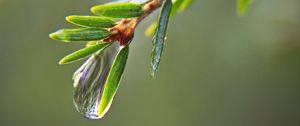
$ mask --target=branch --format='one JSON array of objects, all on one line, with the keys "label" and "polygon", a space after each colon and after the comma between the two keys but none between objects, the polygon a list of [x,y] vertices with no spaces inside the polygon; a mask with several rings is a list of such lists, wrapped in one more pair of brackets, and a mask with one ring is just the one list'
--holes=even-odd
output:
[{"label": "branch", "polygon": [[132,40],[134,36],[134,33],[135,29],[140,22],[148,16],[154,11],[160,7],[161,7],[164,0],[153,0],[143,4],[143,14],[138,17],[129,19],[123,19],[118,22],[116,26],[108,29],[108,30],[112,35],[108,38],[103,41],[106,42],[110,43],[115,41],[119,41],[121,45],[125,45],[129,44]]}]

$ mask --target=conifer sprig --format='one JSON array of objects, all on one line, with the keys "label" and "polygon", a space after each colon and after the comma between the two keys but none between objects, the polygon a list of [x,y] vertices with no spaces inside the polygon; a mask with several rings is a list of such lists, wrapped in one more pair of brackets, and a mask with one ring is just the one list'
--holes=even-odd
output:
[{"label": "conifer sprig", "polygon": [[[96,15],[73,15],[65,17],[67,21],[79,27],[74,29],[61,29],[49,35],[52,39],[64,42],[87,42],[86,47],[68,55],[60,60],[59,64],[68,64],[90,57],[73,75],[74,84],[74,93],[73,98],[75,106],[78,112],[84,116],[91,119],[99,119],[103,117],[109,109],[117,90],[123,74],[126,64],[129,51],[129,47],[134,35],[135,30],[138,25],[142,21],[156,10],[160,8],[160,13],[157,21],[152,24],[147,31],[147,35],[153,35],[153,47],[151,57],[150,75],[153,79],[157,72],[162,55],[166,39],[168,24],[175,14],[181,12],[193,3],[194,0],[147,0],[143,3],[125,2],[109,3],[95,6],[91,8],[91,12]],[[253,0],[237,0],[238,13],[242,15],[246,12],[247,7],[251,2]]]}]

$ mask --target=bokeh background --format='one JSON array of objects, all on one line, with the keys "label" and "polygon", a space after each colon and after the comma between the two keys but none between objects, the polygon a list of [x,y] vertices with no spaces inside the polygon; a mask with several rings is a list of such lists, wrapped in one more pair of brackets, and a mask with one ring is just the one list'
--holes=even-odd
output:
[{"label": "bokeh background", "polygon": [[153,15],[141,24],[137,30],[135,39],[132,43],[128,64],[122,81],[112,107],[108,114],[101,120],[89,120],[80,116],[76,111],[72,102],[72,84],[71,75],[82,62],[60,67],[57,63],[63,56],[83,47],[85,44],[71,43],[63,43],[49,39],[48,34],[60,28],[74,28],[64,20],[65,16],[73,14],[91,14],[88,9],[94,5],[107,2],[110,0],[0,0],[0,126],[300,126],[300,0],[257,0],[245,17],[238,17],[235,10],[235,0],[198,0],[184,13],[177,15],[170,25],[166,47],[157,77],[152,80],[149,76],[149,69],[151,45],[151,38],[145,37],[144,30],[154,19],[158,15]]}]

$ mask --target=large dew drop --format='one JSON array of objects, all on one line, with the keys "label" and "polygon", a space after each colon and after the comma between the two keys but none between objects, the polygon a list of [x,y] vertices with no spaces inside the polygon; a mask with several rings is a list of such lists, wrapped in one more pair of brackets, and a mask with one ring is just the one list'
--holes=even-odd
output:
[{"label": "large dew drop", "polygon": [[108,47],[100,53],[96,55],[91,56],[75,73],[73,78],[74,80],[74,96],[73,98],[75,106],[78,112],[84,116],[90,119],[101,119],[104,114],[100,115],[98,111],[103,91],[103,88],[112,65],[116,56],[120,49],[120,46],[115,43]]}]

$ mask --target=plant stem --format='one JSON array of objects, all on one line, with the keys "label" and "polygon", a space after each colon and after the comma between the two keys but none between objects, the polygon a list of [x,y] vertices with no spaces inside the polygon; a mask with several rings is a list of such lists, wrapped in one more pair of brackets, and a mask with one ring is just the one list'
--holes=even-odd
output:
[{"label": "plant stem", "polygon": [[108,38],[103,41],[108,42],[110,43],[115,41],[119,41],[121,45],[126,45],[130,43],[134,36],[134,33],[135,29],[139,23],[154,11],[160,7],[161,7],[162,4],[164,0],[153,0],[143,4],[143,9],[144,13],[138,17],[129,19],[124,19],[118,22],[118,26],[117,24],[115,27],[108,29],[112,35]]},{"label": "plant stem", "polygon": [[136,25],[149,15],[155,10],[159,8],[162,4],[164,0],[153,0],[147,3],[143,6],[144,13],[140,16],[136,18],[135,17],[135,21],[134,21],[134,18],[133,20],[135,23],[136,21]]}]

